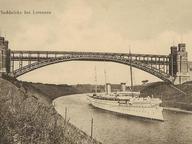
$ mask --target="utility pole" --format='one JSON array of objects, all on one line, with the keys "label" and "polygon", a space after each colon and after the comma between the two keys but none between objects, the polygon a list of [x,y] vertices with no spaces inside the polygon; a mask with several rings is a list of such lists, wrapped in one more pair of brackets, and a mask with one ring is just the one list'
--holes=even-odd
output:
[{"label": "utility pole", "polygon": [[67,121],[67,107],[65,107],[65,124]]},{"label": "utility pole", "polygon": [[91,123],[91,138],[93,138],[93,118],[92,116]]}]

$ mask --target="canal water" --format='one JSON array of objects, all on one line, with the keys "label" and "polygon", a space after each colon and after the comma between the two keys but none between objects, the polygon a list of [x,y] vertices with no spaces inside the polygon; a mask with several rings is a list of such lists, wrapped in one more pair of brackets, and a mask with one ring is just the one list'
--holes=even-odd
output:
[{"label": "canal water", "polygon": [[88,104],[87,98],[85,94],[77,94],[79,95],[74,95],[61,97],[54,100],[55,107],[59,114],[65,117],[65,108],[67,108],[67,116],[70,120],[69,121],[76,126],[90,135],[91,127],[91,119],[92,117],[94,122],[93,129],[93,137],[105,144],[192,144],[192,114],[182,113],[164,110],[163,113],[165,120],[164,122],[156,121],[145,119],[127,116],[120,115],[102,110],[95,108]]}]

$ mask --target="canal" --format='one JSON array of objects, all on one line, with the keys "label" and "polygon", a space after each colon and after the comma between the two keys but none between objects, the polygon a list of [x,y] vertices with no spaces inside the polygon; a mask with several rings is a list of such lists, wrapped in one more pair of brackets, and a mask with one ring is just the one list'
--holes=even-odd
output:
[{"label": "canal", "polygon": [[146,119],[120,115],[102,110],[95,108],[88,104],[87,98],[85,94],[79,94],[77,95],[64,96],[54,100],[55,107],[59,114],[65,117],[65,108],[67,108],[67,117],[72,124],[73,124],[90,135],[91,123],[91,117],[94,121],[93,130],[93,137],[105,144],[192,144],[192,114],[183,113],[164,110],[163,113],[165,120],[164,122],[155,121]]}]

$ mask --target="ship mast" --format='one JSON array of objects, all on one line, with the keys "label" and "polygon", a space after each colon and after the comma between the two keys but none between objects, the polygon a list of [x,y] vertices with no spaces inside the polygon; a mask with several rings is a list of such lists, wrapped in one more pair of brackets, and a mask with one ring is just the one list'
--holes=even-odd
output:
[{"label": "ship mast", "polygon": [[105,94],[107,92],[106,81],[106,70],[104,69],[105,81]]},{"label": "ship mast", "polygon": [[95,93],[97,93],[97,76],[96,65],[95,68]]},{"label": "ship mast", "polygon": [[131,82],[131,93],[133,90],[133,82],[132,69],[132,59],[131,52],[129,50],[130,58],[130,70]]}]

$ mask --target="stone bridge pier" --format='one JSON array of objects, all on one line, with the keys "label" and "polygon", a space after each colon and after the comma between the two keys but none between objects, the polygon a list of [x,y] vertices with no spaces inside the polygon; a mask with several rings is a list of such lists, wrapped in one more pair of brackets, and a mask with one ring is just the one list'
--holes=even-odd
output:
[{"label": "stone bridge pier", "polygon": [[0,76],[1,78],[3,74],[7,74],[10,73],[10,60],[11,62],[10,55],[10,49],[8,49],[8,41],[3,38],[5,37],[0,37]]},{"label": "stone bridge pier", "polygon": [[186,46],[185,43],[181,43],[177,45],[179,46],[172,46],[171,48],[171,52],[169,56],[170,57],[169,66],[169,74],[175,78],[174,80],[174,84],[181,84],[188,81],[192,80],[192,63],[188,61],[188,54],[186,50]]}]

